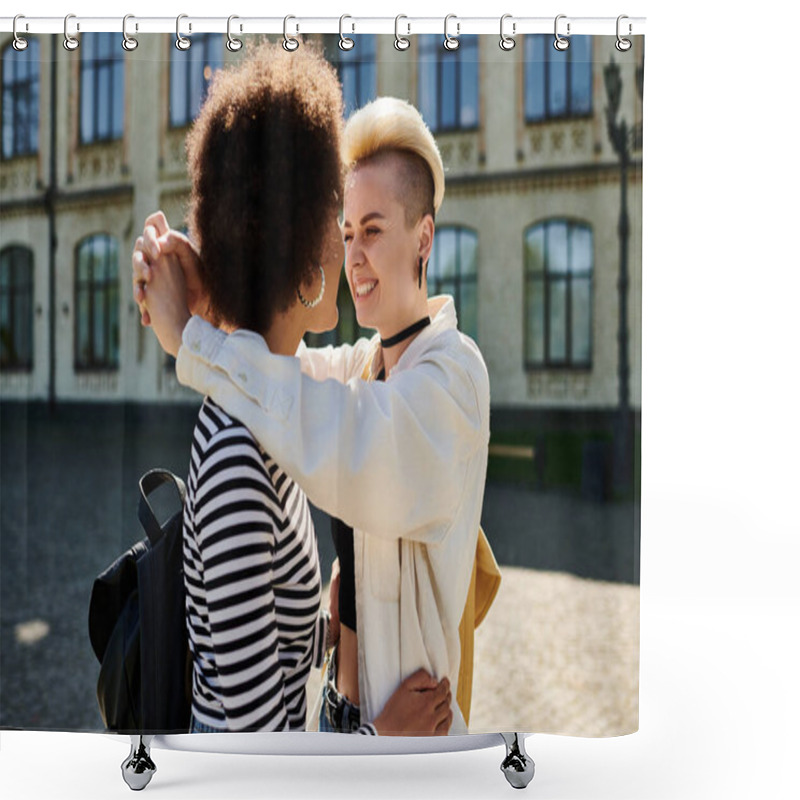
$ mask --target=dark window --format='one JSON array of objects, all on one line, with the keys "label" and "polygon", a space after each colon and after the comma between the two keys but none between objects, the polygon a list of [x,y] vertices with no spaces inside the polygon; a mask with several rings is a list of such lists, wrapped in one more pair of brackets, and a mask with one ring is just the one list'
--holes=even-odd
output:
[{"label": "dark window", "polygon": [[376,98],[377,88],[376,65],[376,36],[371,34],[361,34],[353,37],[355,44],[349,51],[340,50],[337,45],[335,59],[342,87],[344,103],[344,111],[345,117],[349,117],[354,111]]},{"label": "dark window", "polygon": [[0,253],[0,369],[31,369],[33,360],[33,254],[30,249],[19,246],[9,246]]},{"label": "dark window", "polygon": [[6,159],[38,152],[40,48],[38,39],[28,37],[28,48],[22,51],[16,51],[10,44],[4,49],[2,59],[2,157]]},{"label": "dark window", "polygon": [[436,231],[427,274],[429,296],[440,294],[448,294],[454,297],[459,324],[459,329],[477,341],[478,331],[477,258],[477,234],[472,230],[462,227],[440,227]]},{"label": "dark window", "polygon": [[432,131],[441,132],[474,129],[479,125],[478,104],[478,88],[479,66],[477,36],[461,36],[458,50],[448,51],[443,47],[441,35],[428,34],[419,36],[420,40],[418,98],[418,106],[426,122]]},{"label": "dark window", "polygon": [[121,139],[123,132],[125,89],[124,84],[124,51],[121,47],[119,36],[113,33],[86,33],[81,35],[80,56],[81,60],[80,99],[80,140],[83,144]]},{"label": "dark window", "polygon": [[524,236],[525,286],[525,359],[527,367],[566,366],[590,367],[592,358],[592,319],[593,235],[590,227],[584,224],[563,220],[549,220],[528,228]]},{"label": "dark window", "polygon": [[75,322],[76,367],[109,369],[119,367],[119,304],[118,249],[116,240],[103,233],[85,238],[76,249]]},{"label": "dark window", "polygon": [[170,127],[182,127],[188,125],[194,120],[206,96],[214,71],[223,66],[223,36],[216,33],[199,33],[191,36],[191,45],[185,52],[172,47],[170,61]]},{"label": "dark window", "polygon": [[564,51],[558,51],[553,46],[553,36],[544,34],[524,36],[525,78],[525,117],[527,121],[535,121],[591,115],[592,109],[592,38],[588,36],[573,36],[570,40],[570,46]]}]

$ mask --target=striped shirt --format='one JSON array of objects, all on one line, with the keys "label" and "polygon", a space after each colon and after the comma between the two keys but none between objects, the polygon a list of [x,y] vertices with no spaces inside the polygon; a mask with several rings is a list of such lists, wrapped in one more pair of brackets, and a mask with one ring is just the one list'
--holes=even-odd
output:
[{"label": "striped shirt", "polygon": [[328,617],[320,613],[321,577],[313,524],[305,494],[257,444],[248,429],[207,398],[201,407],[194,431],[183,525],[183,548],[188,632],[193,661],[192,712],[197,721],[215,728],[232,731],[305,730],[306,721],[306,684],[311,666],[322,666]]}]

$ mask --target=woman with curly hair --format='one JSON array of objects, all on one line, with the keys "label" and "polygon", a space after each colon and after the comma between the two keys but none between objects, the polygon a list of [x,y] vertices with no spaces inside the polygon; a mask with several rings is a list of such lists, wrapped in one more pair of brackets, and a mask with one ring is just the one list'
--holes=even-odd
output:
[{"label": "woman with curly hair", "polygon": [[[192,241],[204,254],[189,298],[233,341],[259,346],[278,356],[294,356],[305,332],[330,330],[337,322],[336,288],[344,254],[336,220],[343,188],[340,157],[341,93],[334,71],[315,50],[288,55],[274,45],[264,45],[238,67],[218,73],[187,141],[188,167],[192,183],[189,226]],[[305,494],[281,464],[259,443],[240,415],[206,396],[194,430],[183,533],[187,623],[192,660],[192,732],[304,730],[306,723],[306,684],[311,666],[320,666],[327,646],[338,639],[338,621],[320,610],[321,580],[314,529]],[[418,671],[399,687],[361,733],[401,729],[410,723],[431,732],[449,722],[449,687]],[[162,289],[183,276],[179,269],[158,271]],[[264,400],[282,407],[286,398],[264,386]],[[163,216],[149,219],[148,229],[167,227]],[[139,239],[136,252],[141,256],[145,240]]]}]

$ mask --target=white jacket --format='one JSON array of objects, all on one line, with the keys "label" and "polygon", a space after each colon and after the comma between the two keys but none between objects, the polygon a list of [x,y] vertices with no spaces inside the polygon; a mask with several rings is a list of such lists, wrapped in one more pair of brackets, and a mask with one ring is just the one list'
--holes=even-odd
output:
[{"label": "white jacket", "polygon": [[178,381],[210,397],[247,426],[259,443],[304,490],[314,504],[353,527],[359,651],[359,684],[362,719],[373,720],[402,680],[421,667],[440,679],[447,675],[452,687],[454,719],[450,734],[466,733],[466,727],[455,702],[460,656],[459,628],[473,566],[485,484],[489,436],[489,381],[485,364],[475,343],[458,331],[453,299],[443,296],[430,300],[432,323],[411,342],[385,382],[366,382],[360,376],[371,358],[372,375],[381,367],[379,337],[336,348],[307,349],[302,343],[295,358],[270,354],[262,336],[244,330],[227,335],[195,316],[185,328],[177,362]]}]

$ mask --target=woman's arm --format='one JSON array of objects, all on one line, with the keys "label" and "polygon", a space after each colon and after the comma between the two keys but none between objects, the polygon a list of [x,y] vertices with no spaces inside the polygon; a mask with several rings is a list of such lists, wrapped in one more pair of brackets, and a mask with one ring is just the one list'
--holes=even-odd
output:
[{"label": "woman's arm", "polygon": [[[191,241],[181,233],[170,229],[163,213],[159,211],[147,218],[143,234],[137,239],[132,256],[132,274],[134,298],[138,305],[143,326],[152,326],[163,349],[174,356],[177,352],[183,327],[193,313],[208,319],[208,300],[199,277],[200,269],[200,256]],[[331,378],[344,382],[361,373],[376,345],[370,340],[362,337],[355,344],[336,347],[308,348],[302,340],[296,354],[304,372],[317,380]],[[154,305],[152,317],[147,304]]]},{"label": "woman's arm", "polygon": [[317,382],[302,373],[297,359],[270,354],[262,337],[241,330],[227,336],[195,316],[184,329],[177,365],[178,380],[204,394],[208,394],[230,414],[241,420],[317,506],[353,526],[379,536],[434,542],[444,537],[461,500],[470,459],[488,445],[489,391],[485,365],[476,349],[441,347],[424,362],[394,374],[388,382],[365,382],[355,378],[345,384],[332,380]]},{"label": "woman's arm", "polygon": [[315,380],[320,381],[331,378],[343,383],[354,377],[359,377],[374,351],[376,345],[371,339],[361,338],[353,345],[345,344],[337,347],[329,346],[318,348],[308,348],[302,340],[296,354],[300,361],[302,371],[307,375]]},{"label": "woman's arm", "polygon": [[[147,306],[148,286],[159,269],[166,271],[166,279],[159,280],[157,288],[151,288],[149,296],[158,302],[168,302],[167,310],[155,315],[159,323],[153,326],[164,349],[175,356],[179,344],[180,332],[191,314],[197,314],[208,319],[208,299],[200,278],[200,255],[188,237],[170,228],[164,213],[159,211],[147,217],[142,235],[136,240],[132,256],[132,277],[134,298],[139,307],[142,324],[149,327],[153,321]],[[374,345],[367,339],[361,338],[352,346],[309,348],[301,341],[296,355],[300,358],[303,371],[317,380],[332,378],[343,382],[360,373]]]}]

